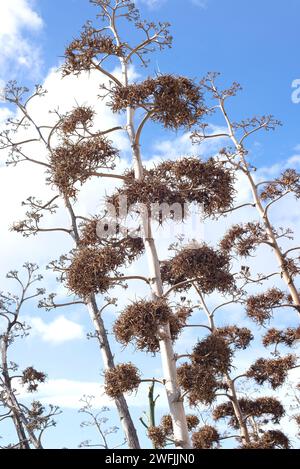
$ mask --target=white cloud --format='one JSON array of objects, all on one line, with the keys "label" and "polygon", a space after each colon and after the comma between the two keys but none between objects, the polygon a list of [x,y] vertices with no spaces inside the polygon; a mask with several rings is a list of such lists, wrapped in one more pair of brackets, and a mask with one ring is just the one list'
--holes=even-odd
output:
[{"label": "white cloud", "polygon": [[31,336],[38,336],[45,342],[47,342],[53,345],[56,345],[75,340],[82,339],[84,335],[83,327],[79,324],[66,318],[65,316],[61,315],[51,322],[47,323],[38,317],[33,317],[27,318],[27,321],[30,325],[32,327],[31,332]]},{"label": "white cloud", "polygon": [[[154,154],[151,160],[162,159],[174,159],[181,156],[198,155],[205,157],[210,157],[216,155],[220,149],[224,144],[225,140],[222,138],[216,138],[208,139],[202,142],[201,146],[194,145],[192,142],[190,133],[184,133],[183,135],[169,140],[156,141],[153,145]],[[226,128],[210,125],[206,131],[208,135],[217,135],[226,132]]]},{"label": "white cloud", "polygon": [[31,40],[30,35],[39,31],[43,25],[42,19],[37,12],[33,9],[34,5],[33,1],[29,0],[1,0],[0,5],[0,57],[1,77],[6,79],[6,75],[9,71],[10,79],[13,71],[22,68],[26,68],[32,76],[38,74],[40,63],[40,57],[39,48],[35,42]]},{"label": "white cloud", "polygon": [[[104,406],[115,407],[114,401],[107,396],[104,391],[104,385],[99,382],[64,379],[51,379],[39,385],[35,398],[46,405],[50,404],[58,406],[61,408],[78,409],[82,407],[81,398],[85,395],[90,396],[94,396],[93,407],[97,409]],[[128,394],[126,398],[130,407],[140,407],[146,410],[148,405],[147,392],[149,385],[142,383],[138,391]],[[28,399],[32,400],[32,395],[26,391],[26,388],[19,383],[15,383],[16,388],[21,399],[27,400]],[[166,408],[167,402],[165,395],[161,395],[157,405],[160,408]]]}]

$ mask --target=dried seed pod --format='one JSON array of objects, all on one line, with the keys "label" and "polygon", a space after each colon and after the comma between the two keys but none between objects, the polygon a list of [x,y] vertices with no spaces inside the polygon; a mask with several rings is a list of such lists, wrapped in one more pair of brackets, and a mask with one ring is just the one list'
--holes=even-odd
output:
[{"label": "dried seed pod", "polygon": [[250,368],[247,373],[247,376],[254,379],[257,383],[261,385],[266,382],[270,383],[271,387],[275,389],[281,386],[285,381],[288,375],[289,370],[295,366],[297,361],[297,357],[290,354],[284,357],[275,359],[267,359],[261,358],[256,361]]},{"label": "dried seed pod", "polygon": [[171,339],[175,340],[178,336],[184,324],[182,317],[178,317],[174,314],[169,306],[164,300],[150,301],[141,300],[127,307],[121,314],[114,325],[114,332],[118,341],[127,346],[133,340],[138,349],[155,353],[159,350],[159,327],[163,325],[170,324]]},{"label": "dried seed pod", "polygon": [[[215,289],[224,292],[231,291],[234,285],[233,277],[229,271],[230,267],[229,258],[226,254],[216,251],[205,244],[195,248],[187,247],[183,249],[175,256],[171,259],[163,263],[161,269],[162,278],[163,282],[173,286],[181,282],[184,282],[190,279],[198,279],[195,281],[203,293],[212,293]],[[186,284],[182,289],[190,288],[191,284]]]},{"label": "dried seed pod", "polygon": [[68,197],[75,197],[77,192],[74,186],[77,183],[83,184],[100,168],[113,169],[115,160],[119,152],[112,146],[110,141],[102,137],[97,137],[78,143],[74,143],[68,140],[64,141],[62,146],[57,147],[51,154],[50,161],[51,168],[50,173],[49,182],[55,184],[64,195]]},{"label": "dried seed pod", "polygon": [[178,77],[170,75],[161,75],[154,79],[150,77],[141,83],[129,85],[125,87],[120,87],[116,86],[113,90],[111,105],[113,112],[119,112],[124,110],[130,106],[135,109],[141,107],[145,108],[151,113],[150,118],[163,124],[166,128],[177,129],[183,126],[189,128],[197,123],[206,112],[200,87],[195,84],[192,80],[184,77]]},{"label": "dried seed pod", "polygon": [[256,295],[250,296],[247,300],[246,312],[249,317],[259,324],[262,325],[271,318],[273,313],[273,309],[281,305],[286,296],[284,292],[276,288],[272,288],[264,293]]},{"label": "dried seed pod", "polygon": [[219,443],[220,439],[220,437],[219,433],[216,428],[209,425],[204,425],[206,426],[201,427],[197,432],[193,433],[192,438],[193,448],[198,449],[212,449],[216,447]]},{"label": "dried seed pod", "polygon": [[139,387],[141,379],[140,377],[139,370],[131,363],[126,363],[124,364],[120,364],[111,369],[107,370],[105,373],[105,390],[106,394],[110,397],[115,398],[121,395],[121,394],[135,390]]}]

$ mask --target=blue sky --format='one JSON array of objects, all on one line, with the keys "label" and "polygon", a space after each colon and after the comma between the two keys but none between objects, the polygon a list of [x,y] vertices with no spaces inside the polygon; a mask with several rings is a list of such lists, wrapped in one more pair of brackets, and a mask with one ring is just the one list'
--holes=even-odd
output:
[{"label": "blue sky", "polygon": [[[291,83],[300,76],[298,23],[300,6],[298,0],[290,0],[286,2],[267,0],[261,1],[257,0],[241,2],[237,0],[208,0],[197,6],[196,2],[185,0],[170,0],[154,2],[152,8],[146,7],[153,2],[141,1],[141,7],[146,16],[158,20],[169,21],[172,25],[172,33],[174,37],[174,48],[157,56],[153,66],[157,63],[162,72],[183,73],[191,77],[198,78],[210,71],[221,72],[224,83],[228,84],[235,80],[242,84],[244,91],[232,105],[238,116],[246,116],[268,113],[273,114],[284,123],[284,127],[280,129],[270,138],[266,138],[264,143],[268,156],[272,161],[280,159],[298,143],[298,133],[300,122],[300,107],[291,102]],[[96,10],[85,0],[60,0],[60,13],[57,12],[57,3],[46,0],[40,0],[37,6],[45,22],[45,28],[42,34],[43,56],[45,62],[44,73],[50,65],[55,65],[57,60],[63,53],[63,48],[73,36],[77,34],[83,22],[83,18],[91,18]]]},{"label": "blue sky", "polygon": [[[168,0],[162,1],[138,0],[144,17],[170,22],[174,43],[173,49],[155,55],[149,70],[135,70],[144,75],[158,69],[164,73],[176,73],[199,79],[209,71],[221,71],[221,82],[227,85],[234,81],[240,82],[244,89],[231,103],[231,113],[236,120],[258,114],[273,114],[285,124],[275,132],[260,135],[251,141],[254,160],[260,170],[274,174],[294,155],[299,165],[300,143],[300,106],[292,102],[292,82],[300,77],[299,48],[299,24],[300,4],[298,0],[276,1],[198,0]],[[5,8],[6,0],[1,0],[0,13],[0,82],[16,77],[30,86],[43,81],[56,87],[58,81],[49,71],[60,63],[66,45],[79,31],[86,19],[94,17],[95,9],[85,0],[62,0],[58,2],[49,0],[7,0],[7,5],[18,1],[19,9],[8,8],[6,12],[11,29],[1,33],[1,9]],[[46,371],[51,382],[45,393],[50,403],[53,396],[61,404],[81,394],[98,392],[98,382],[102,381],[100,357],[95,341],[85,341],[85,334],[92,329],[84,310],[80,307],[50,313],[42,312],[31,305],[23,314],[34,319],[32,337],[16,346],[17,361],[24,366],[32,364]],[[49,250],[45,248],[46,240],[25,241],[7,231],[9,224],[20,215],[19,203],[30,190],[31,183],[35,187],[35,172],[25,182],[21,173],[14,177],[1,167],[1,180],[11,185],[11,206],[3,204],[4,221],[1,230],[3,265],[0,275],[3,279],[6,270],[17,267],[24,260],[39,261],[43,270],[51,255],[69,246],[61,236],[47,240]],[[65,407],[56,431],[50,431],[45,441],[49,447],[75,446],[82,440],[89,438],[89,431],[80,429],[79,424],[81,419],[73,404]],[[159,156],[176,144],[184,152],[187,146],[183,134],[173,135],[153,126],[148,129],[144,141],[144,152],[148,159]],[[290,215],[287,221],[299,228],[298,208],[292,202],[288,207],[283,205],[273,216],[280,223],[287,209]],[[148,360],[140,354],[136,361],[150,377],[160,367],[159,359]],[[133,395],[129,401],[134,403],[133,412],[136,422],[146,408],[137,404],[137,398]],[[46,273],[47,290],[56,289],[54,277]],[[70,338],[57,339],[59,330],[70,327]],[[133,349],[129,347],[122,355],[122,360],[133,360]],[[108,328],[115,318],[115,313],[109,310],[106,319]],[[195,336],[186,336],[180,345],[184,349]],[[9,112],[5,105],[0,105],[0,119]],[[232,321],[240,318],[242,313],[237,309],[232,313]],[[65,399],[57,397],[60,388],[65,394]],[[208,226],[209,240],[215,240],[216,234],[211,234]],[[266,262],[272,263],[270,254],[264,254]],[[116,424],[116,415],[112,410],[112,423]],[[1,48],[1,44],[9,45],[7,51]],[[147,292],[138,289],[138,297]],[[218,125],[219,120],[213,117],[212,122]],[[115,351],[119,352],[119,346],[113,344]],[[87,191],[85,197],[85,202],[91,193]],[[239,362],[248,361],[244,355]],[[160,413],[164,411],[162,398]],[[137,424],[142,436],[144,430]],[[8,248],[13,255],[7,256]],[[69,380],[63,383],[58,380]]]}]

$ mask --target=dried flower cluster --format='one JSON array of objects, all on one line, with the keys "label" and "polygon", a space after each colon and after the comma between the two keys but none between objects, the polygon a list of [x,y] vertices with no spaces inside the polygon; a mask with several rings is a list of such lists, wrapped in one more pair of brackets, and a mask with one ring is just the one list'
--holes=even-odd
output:
[{"label": "dried flower cluster", "polygon": [[118,364],[115,368],[110,369],[105,372],[105,391],[107,395],[113,398],[119,396],[123,393],[129,392],[134,390],[138,388],[141,380],[139,370],[131,363]]},{"label": "dried flower cluster", "polygon": [[163,430],[160,426],[158,427],[153,427],[153,426],[148,428],[148,436],[151,441],[156,449],[159,449],[164,447],[166,443],[166,436]]},{"label": "dried flower cluster", "polygon": [[262,224],[257,222],[251,222],[244,224],[237,224],[232,226],[221,241],[220,244],[221,249],[227,252],[233,251],[237,254],[243,257],[249,256],[259,245],[268,241],[268,237]]},{"label": "dried flower cluster", "polygon": [[119,152],[112,146],[110,141],[102,137],[97,137],[76,144],[69,140],[65,140],[62,146],[56,148],[51,154],[50,162],[51,166],[51,174],[48,181],[52,183],[58,187],[62,194],[68,197],[75,197],[77,191],[74,185],[78,182],[82,184],[88,180],[99,168],[106,168],[113,169],[115,160]]},{"label": "dried flower cluster", "polygon": [[[150,427],[148,430],[148,436],[152,441],[156,448],[161,448],[165,447],[168,439],[174,439],[173,430],[173,425],[171,415],[164,415],[161,419],[159,427]],[[188,430],[191,431],[195,429],[200,423],[199,418],[195,415],[189,414],[186,415]]]},{"label": "dried flower cluster", "polygon": [[187,319],[191,312],[189,308],[179,308],[178,315],[173,313],[170,307],[164,300],[150,301],[143,300],[132,304],[125,309],[117,320],[114,325],[114,332],[118,341],[126,346],[133,340],[138,350],[144,350],[155,353],[159,350],[159,340],[160,338],[159,327],[163,325],[170,324],[170,331],[172,340],[175,340],[184,326]]},{"label": "dried flower cluster", "polygon": [[116,250],[112,250],[107,247],[103,248],[91,247],[87,247],[76,251],[67,272],[67,285],[70,290],[80,296],[85,297],[92,293],[104,293],[109,289],[110,285],[108,274],[124,263],[124,259],[121,252]]},{"label": "dried flower cluster", "polygon": [[[275,424],[279,423],[280,419],[284,416],[285,412],[284,408],[280,402],[276,398],[270,397],[261,397],[253,400],[245,398],[241,398],[238,402],[242,412],[248,419],[251,417],[259,418],[263,417],[265,425],[269,421]],[[235,415],[233,406],[231,402],[224,402],[216,407],[213,412],[213,419],[218,420],[226,418],[230,418],[229,425],[235,429],[239,428],[238,420]]]},{"label": "dried flower cluster", "polygon": [[65,62],[62,67],[63,75],[67,76],[71,74],[76,75],[83,71],[89,71],[97,68],[103,56],[111,55],[119,57],[122,57],[124,53],[124,46],[117,46],[112,37],[103,34],[99,32],[88,23],[84,27],[79,37],[71,42],[65,51]]},{"label": "dried flower cluster", "polygon": [[204,425],[206,426],[201,427],[197,432],[193,433],[192,438],[193,448],[198,449],[212,449],[216,447],[219,443],[220,439],[220,435],[216,428],[212,426],[208,425]]},{"label": "dried flower cluster", "polygon": [[253,334],[248,328],[242,327],[242,328],[235,326],[226,326],[221,328],[216,329],[215,334],[221,337],[225,340],[228,345],[232,345],[236,349],[242,349],[242,350],[246,349],[254,338]]},{"label": "dried flower cluster", "polygon": [[104,232],[105,230],[105,224],[100,218],[96,217],[86,222],[81,226],[80,240],[79,242],[81,246],[108,246],[113,249],[122,251],[122,254],[127,261],[131,262],[144,253],[144,240],[140,237],[130,237],[132,236],[122,237],[121,235],[126,233],[126,229],[123,230],[122,227],[118,227],[116,234],[103,237],[103,232],[102,237],[98,235],[98,227],[99,222],[104,223]]},{"label": "dried flower cluster", "polygon": [[265,186],[260,195],[261,199],[267,201],[273,201],[281,197],[288,192],[293,192],[298,199],[300,196],[300,174],[293,169],[286,169],[280,177],[269,183]]},{"label": "dried flower cluster", "polygon": [[262,437],[250,443],[243,445],[242,449],[262,449],[266,450],[271,449],[290,449],[290,443],[288,438],[282,431],[278,430],[269,430],[264,432]]},{"label": "dried flower cluster", "polygon": [[[171,436],[173,433],[173,428],[172,419],[170,415],[164,415],[161,420],[160,425],[162,429],[166,436]],[[195,415],[191,414],[187,414],[189,415],[186,415],[188,430],[191,431],[195,429],[199,424],[200,423],[199,418]]]},{"label": "dried flower cluster", "polygon": [[43,372],[38,371],[32,367],[28,367],[22,372],[22,376],[21,381],[22,379],[22,384],[27,385],[27,388],[28,392],[34,392],[37,390],[38,386],[40,383],[44,383],[47,377],[46,376]]},{"label": "dried flower cluster", "polygon": [[192,363],[196,366],[200,367],[208,373],[218,374],[222,374],[226,373],[230,369],[232,356],[232,352],[229,347],[224,338],[215,334],[211,334],[198,343],[194,348],[191,357]]},{"label": "dried flower cluster", "polygon": [[231,364],[232,352],[224,339],[214,334],[211,334],[196,345],[191,356],[191,363],[185,363],[178,368],[178,380],[183,389],[187,392],[190,404],[194,406],[200,403],[208,404],[212,403],[215,398],[215,393],[222,385],[221,379],[223,374],[228,372]]},{"label": "dried flower cluster", "polygon": [[300,339],[300,327],[294,328],[290,327],[284,330],[279,330],[275,328],[270,328],[263,338],[263,342],[264,346],[283,344],[289,347],[292,347],[296,341]]},{"label": "dried flower cluster", "polygon": [[193,365],[188,363],[184,363],[183,365],[179,366],[177,370],[178,380],[179,384],[188,395],[189,402],[191,406],[196,406],[200,403],[206,404],[210,404],[214,401],[216,392],[219,387],[219,384],[213,374],[209,373],[204,369],[196,365]]},{"label": "dried flower cluster", "polygon": [[[177,161],[166,161],[149,170],[144,169],[144,176],[142,180],[136,180],[131,172],[127,172],[124,184],[115,194],[107,198],[107,202],[112,204],[118,212],[120,196],[126,197],[129,208],[138,204],[143,204],[152,216],[162,222],[167,218],[171,218],[176,221],[181,221],[186,214],[185,204],[192,203],[199,203],[207,215],[213,215],[229,208],[232,202],[234,190],[232,173],[220,167],[211,159],[203,162],[197,158],[183,158]],[[162,204],[168,204],[166,208],[156,207]]]},{"label": "dried flower cluster", "polygon": [[84,129],[92,125],[93,120],[95,113],[91,107],[82,106],[78,106],[71,112],[64,117],[61,122],[60,127],[62,131],[65,135],[69,135],[74,133],[76,129],[80,126]]},{"label": "dried flower cluster", "polygon": [[201,205],[205,213],[210,216],[226,210],[231,206],[235,191],[234,186],[234,177],[231,171],[217,164],[213,158],[203,161],[195,157],[187,157],[174,161],[165,161],[156,167],[156,173],[164,182],[172,187],[176,187],[178,192],[184,194],[186,202],[196,202]]},{"label": "dried flower cluster", "polygon": [[[217,251],[204,244],[194,248],[190,247],[183,248],[175,257],[163,263],[161,269],[162,281],[173,286],[191,279],[198,285],[202,292],[206,294],[211,293],[215,290],[226,292],[232,290],[234,283],[233,277],[229,271],[230,269],[229,257],[224,253]],[[187,284],[181,289],[185,290],[190,288],[191,284]]]},{"label": "dried flower cluster", "polygon": [[129,85],[125,87],[114,86],[112,96],[111,107],[114,112],[124,111],[128,107],[146,109],[149,113],[150,118],[155,121],[162,123],[166,128],[177,129],[183,126],[189,128],[197,123],[206,112],[200,88],[190,79],[183,77],[178,77],[170,75],[161,75],[154,79],[150,77],[141,83]]},{"label": "dried flower cluster", "polygon": [[264,293],[248,297],[246,307],[247,315],[256,322],[261,325],[264,325],[266,321],[270,320],[273,313],[273,309],[282,305],[282,303],[286,296],[284,292],[276,288],[272,288]]},{"label": "dried flower cluster", "polygon": [[289,370],[295,366],[297,361],[296,356],[289,354],[284,357],[275,359],[267,359],[261,358],[256,361],[250,368],[247,373],[247,376],[254,379],[257,383],[261,385],[266,382],[270,384],[273,389],[280,387],[285,381],[288,375]]}]

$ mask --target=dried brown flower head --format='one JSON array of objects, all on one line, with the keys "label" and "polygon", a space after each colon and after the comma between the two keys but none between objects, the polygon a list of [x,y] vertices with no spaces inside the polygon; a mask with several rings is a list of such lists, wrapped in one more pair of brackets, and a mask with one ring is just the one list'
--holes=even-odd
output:
[{"label": "dried brown flower head", "polygon": [[157,449],[162,448],[165,446],[166,442],[166,436],[164,432],[161,427],[149,427],[148,430],[148,435],[149,439],[153,442],[154,447]]},{"label": "dried brown flower head", "polygon": [[28,412],[27,413],[29,422],[28,423],[30,430],[34,431],[42,428],[47,421],[48,421],[48,418],[45,414],[44,416],[45,408],[40,401],[33,401],[30,408],[28,408]]},{"label": "dried brown flower head", "polygon": [[66,76],[72,74],[78,74],[83,71],[89,71],[97,68],[97,67],[104,55],[111,55],[119,57],[122,57],[124,53],[124,46],[117,46],[114,41],[113,38],[98,31],[88,22],[84,27],[79,37],[71,42],[65,51],[65,62],[62,67],[63,75]]},{"label": "dried brown flower head", "polygon": [[220,248],[226,252],[232,251],[240,256],[247,257],[261,244],[269,240],[263,226],[263,225],[257,222],[250,222],[245,224],[239,224],[233,225],[223,238],[220,243]]},{"label": "dried brown flower head", "polygon": [[[280,401],[272,397],[261,397],[256,399],[252,399],[242,398],[238,401],[243,415],[248,418],[253,417],[259,418],[263,417],[265,425],[269,421],[275,424],[278,424],[280,420],[285,414],[284,408]],[[235,429],[239,429],[239,424],[235,414],[233,406],[231,402],[224,402],[216,407],[213,412],[213,418],[217,420],[229,418],[229,425]]]},{"label": "dried brown flower head", "polygon": [[284,292],[276,288],[272,288],[264,293],[251,296],[247,299],[247,305],[246,307],[247,315],[256,322],[261,325],[264,325],[266,321],[270,320],[272,316],[274,308],[279,307],[282,303],[286,296]]},{"label": "dried brown flower head", "polygon": [[[172,419],[170,415],[164,415],[161,420],[160,425],[160,427],[166,436],[171,437],[173,434],[173,428]],[[188,429],[190,431],[194,430],[199,424],[200,423],[199,419],[196,415],[188,414],[186,417]]]},{"label": "dried brown flower head", "polygon": [[295,366],[297,361],[297,357],[293,355],[289,354],[284,357],[280,358],[272,359],[267,359],[261,358],[256,361],[250,368],[247,373],[247,376],[254,379],[257,383],[261,385],[266,382],[270,384],[273,389],[280,387],[285,381],[288,375],[289,370]]},{"label": "dried brown flower head", "polygon": [[274,345],[283,344],[289,347],[292,347],[296,341],[300,339],[300,327],[295,328],[288,328],[284,330],[279,330],[275,328],[270,328],[263,338],[263,345],[267,347],[267,346]]},{"label": "dried brown flower head", "polygon": [[196,415],[190,414],[189,413],[186,417],[187,421],[188,430],[191,431],[195,429],[198,426],[200,422],[199,418]]},{"label": "dried brown flower head", "polygon": [[296,198],[300,198],[300,174],[293,169],[288,169],[284,171],[280,177],[269,183],[264,187],[260,195],[262,200],[267,201],[273,201],[280,197],[284,194],[288,192],[292,192],[295,194]]},{"label": "dried brown flower head", "polygon": [[107,247],[103,248],[86,247],[76,251],[72,261],[67,272],[67,285],[70,290],[80,296],[85,297],[92,293],[104,293],[110,288],[110,281],[108,277],[109,272],[113,271],[124,262],[124,258],[120,256],[120,252],[111,249]]},{"label": "dried brown flower head", "polygon": [[80,143],[74,143],[66,139],[62,146],[58,147],[52,152],[50,160],[51,168],[49,182],[55,184],[64,195],[68,197],[75,197],[77,191],[74,185],[78,182],[82,184],[88,180],[99,168],[113,169],[115,160],[119,152],[111,146],[111,142],[102,137],[96,137]]},{"label": "dried brown flower head", "polygon": [[193,448],[198,449],[212,449],[216,447],[219,443],[220,439],[220,437],[219,433],[216,428],[209,425],[204,425],[206,426],[201,427],[197,432],[193,433],[192,438]]},{"label": "dried brown flower head", "polygon": [[139,386],[141,380],[140,376],[139,371],[132,363],[126,363],[124,364],[120,364],[111,369],[107,370],[105,373],[105,391],[108,396],[114,398],[119,396],[123,393],[129,392],[137,389]]},{"label": "dried brown flower head", "polygon": [[22,384],[27,385],[27,388],[28,392],[34,392],[37,390],[38,386],[40,383],[44,383],[47,377],[43,372],[40,372],[36,370],[36,369],[32,367],[27,367],[22,373]]},{"label": "dried brown flower head", "polygon": [[120,87],[116,86],[113,90],[111,105],[113,112],[119,112],[124,110],[129,106],[135,109],[141,107],[150,112],[150,118],[163,124],[166,128],[177,129],[182,126],[189,128],[197,123],[206,112],[200,87],[196,85],[193,81],[185,77],[178,77],[170,75],[161,75],[154,79],[150,77],[141,83],[129,85],[125,87]]},{"label": "dried brown flower head", "polygon": [[98,230],[97,230],[99,221],[103,222],[99,217],[95,217],[90,220],[83,223],[81,227],[80,238],[79,242],[81,246],[108,246],[121,252],[127,262],[131,262],[144,253],[145,250],[143,238],[139,237],[132,237],[130,236],[122,237],[123,231],[126,235],[126,230],[119,226],[116,230],[116,235],[98,236]]},{"label": "dried brown flower head", "polygon": [[257,440],[247,444],[245,444],[240,448],[242,449],[290,449],[290,443],[288,438],[282,431],[278,430],[269,430],[264,432],[263,436]]},{"label": "dried brown flower head", "polygon": [[[194,157],[188,157],[175,161],[166,161],[149,170],[144,170],[143,180],[136,180],[131,172],[126,173],[127,177],[122,187],[117,190],[115,194],[107,198],[107,202],[111,204],[118,210],[120,197],[126,197],[129,208],[142,204],[147,208],[149,215],[161,222],[168,218],[181,222],[187,214],[185,204],[192,203],[199,203],[207,215],[213,215],[229,208],[232,202],[234,191],[233,176],[229,171],[218,166],[215,161],[211,159],[204,162]],[[137,206],[134,211],[139,211]]]},{"label": "dried brown flower head", "polygon": [[92,125],[93,120],[95,113],[91,107],[82,106],[78,106],[71,112],[64,117],[61,123],[60,127],[62,131],[65,135],[69,135],[75,132],[76,129],[80,126],[84,129]]},{"label": "dried brown flower head", "polygon": [[242,328],[235,326],[226,326],[221,328],[216,329],[215,334],[221,337],[225,340],[228,345],[232,345],[236,349],[246,349],[254,338],[253,334],[248,328],[242,327]]},{"label": "dried brown flower head", "polygon": [[224,338],[214,334],[211,334],[198,343],[194,348],[191,357],[192,363],[200,367],[207,373],[222,374],[228,372],[231,366],[232,352],[229,347]]},{"label": "dried brown flower head", "polygon": [[171,415],[165,415],[161,418],[160,427],[165,435],[167,436],[171,436],[173,433],[173,425]]},{"label": "dried brown flower head", "polygon": [[231,206],[235,190],[234,187],[234,178],[233,173],[218,164],[213,158],[203,161],[196,157],[185,157],[175,161],[165,161],[156,167],[156,173],[165,183],[177,188],[177,191],[185,196],[185,200],[190,203],[195,202],[202,205],[204,212],[208,215],[212,215],[226,210]]},{"label": "dried brown flower head", "polygon": [[215,397],[216,390],[218,389],[219,385],[213,373],[206,369],[200,366],[193,364],[184,363],[177,369],[178,381],[183,390],[188,393],[189,402],[191,406],[197,406],[199,403],[210,404],[214,401]]},{"label": "dried brown flower head", "polygon": [[[216,251],[205,244],[203,244],[196,248],[185,247],[178,254],[171,259],[163,263],[161,269],[162,278],[163,282],[172,285],[172,286],[190,279],[197,279],[195,282],[203,293],[212,293],[215,289],[224,292],[230,291],[234,285],[233,276],[229,273],[230,265],[228,256],[222,252]],[[186,284],[185,289],[190,288],[191,284]]]},{"label": "dried brown flower head", "polygon": [[[132,340],[138,349],[155,353],[159,350],[159,327],[163,325],[170,324],[170,331],[172,340],[176,339],[185,323],[180,309],[180,317],[173,313],[170,307],[164,300],[150,301],[143,300],[132,304],[125,309],[114,324],[114,332],[118,341],[127,346]],[[189,314],[190,310],[186,310],[186,318]]]}]

